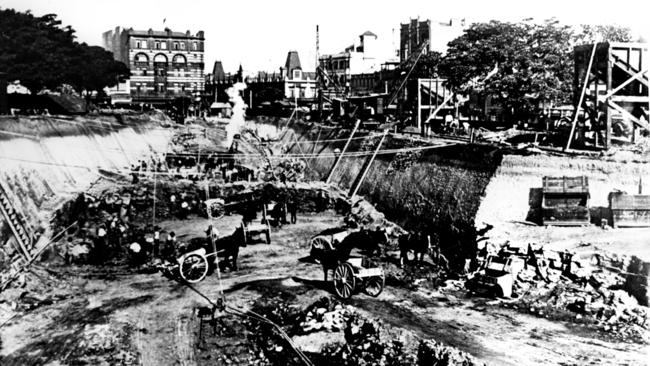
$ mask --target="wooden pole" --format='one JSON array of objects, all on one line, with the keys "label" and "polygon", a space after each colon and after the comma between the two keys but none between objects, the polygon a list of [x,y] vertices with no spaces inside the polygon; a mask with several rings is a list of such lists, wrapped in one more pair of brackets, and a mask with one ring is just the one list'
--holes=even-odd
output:
[{"label": "wooden pole", "polygon": [[381,139],[376,148],[369,162],[366,166],[358,182],[350,191],[349,198],[353,198],[357,193],[367,174],[371,166],[387,135],[389,130],[385,129]]},{"label": "wooden pole", "polygon": [[421,83],[421,79],[417,78],[419,79],[416,79],[416,83],[417,87],[416,88],[417,97],[416,118],[417,124],[417,128],[420,132],[422,136],[423,135],[422,130],[422,124],[421,111],[422,103],[421,96],[422,92],[421,87],[422,87]]},{"label": "wooden pole", "polygon": [[361,122],[360,119],[357,119],[356,123],[343,149],[339,155],[336,159],[334,166],[331,169],[325,181],[325,183],[329,183],[331,179],[333,176],[335,170],[340,162],[348,147]]},{"label": "wooden pole", "polygon": [[[597,46],[597,43],[594,43],[593,46],[584,81],[578,104],[575,109],[574,116],[572,123],[572,127],[570,133],[565,150],[569,149],[574,134],[577,121],[582,105],[588,84],[589,78],[591,74],[591,70],[593,63]],[[608,89],[612,86],[608,85]]]}]

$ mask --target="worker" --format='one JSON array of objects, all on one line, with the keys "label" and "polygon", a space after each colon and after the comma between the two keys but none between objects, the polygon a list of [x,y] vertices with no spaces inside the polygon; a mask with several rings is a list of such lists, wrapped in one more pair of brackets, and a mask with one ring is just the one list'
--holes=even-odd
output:
[{"label": "worker", "polygon": [[290,220],[291,224],[296,224],[297,220],[297,203],[294,197],[290,198],[287,204],[287,208],[290,214]]},{"label": "worker", "polygon": [[153,249],[152,247],[154,257],[158,257],[160,254],[160,232],[161,228],[159,226],[155,226],[154,228],[153,245]]},{"label": "worker", "polygon": [[176,211],[176,195],[172,193],[170,196],[170,215],[174,215],[174,214]]},{"label": "worker", "polygon": [[181,210],[180,215],[181,219],[187,219],[189,211],[190,210],[188,202],[185,200],[183,200],[181,204]]},{"label": "worker", "polygon": [[207,243],[211,246],[213,240],[218,240],[220,235],[218,230],[211,224],[210,223],[208,227],[205,231],[206,235]]},{"label": "worker", "polygon": [[177,256],[177,252],[176,235],[174,231],[171,231],[167,237],[166,243],[166,247],[167,251],[168,251],[167,256],[174,255],[172,256]]}]

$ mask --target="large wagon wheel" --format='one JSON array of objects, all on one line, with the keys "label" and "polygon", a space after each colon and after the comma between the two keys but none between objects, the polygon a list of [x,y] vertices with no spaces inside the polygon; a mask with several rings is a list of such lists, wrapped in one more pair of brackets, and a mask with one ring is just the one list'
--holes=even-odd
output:
[{"label": "large wagon wheel", "polygon": [[334,249],[331,243],[326,237],[322,236],[318,236],[310,240],[311,247],[310,256],[315,259],[320,259],[324,252],[330,251]]},{"label": "large wagon wheel", "polygon": [[338,296],[344,299],[347,299],[351,297],[355,289],[356,283],[356,279],[354,275],[353,267],[348,263],[342,263],[337,266],[334,272],[334,289]]},{"label": "large wagon wheel", "polygon": [[182,278],[186,281],[190,283],[195,283],[200,281],[204,279],[208,272],[209,266],[208,261],[206,257],[202,255],[194,253],[189,255],[184,258],[180,266],[180,274]]},{"label": "large wagon wheel", "polygon": [[379,296],[383,290],[385,285],[385,278],[382,272],[382,276],[373,276],[365,279],[365,285],[364,290],[369,296],[374,297]]}]

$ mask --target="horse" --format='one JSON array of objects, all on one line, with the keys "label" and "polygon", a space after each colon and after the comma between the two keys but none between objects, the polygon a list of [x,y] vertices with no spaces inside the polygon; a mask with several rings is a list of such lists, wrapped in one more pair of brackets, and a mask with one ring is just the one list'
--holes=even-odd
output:
[{"label": "horse", "polygon": [[359,249],[362,254],[373,256],[382,254],[382,245],[385,246],[389,240],[384,230],[378,228],[374,231],[368,230],[363,230],[351,233],[347,236],[339,243],[333,243],[334,250],[324,251],[320,257],[320,261],[323,268],[324,276],[324,281],[327,281],[327,275],[329,270],[334,270],[339,264],[347,261],[350,257],[350,253],[355,249]]},{"label": "horse", "polygon": [[365,254],[370,256],[379,255],[383,253],[382,247],[385,247],[388,242],[388,237],[386,233],[383,229],[378,228],[375,230],[366,230],[366,229],[351,233],[350,233],[341,243],[352,248],[357,248]]},{"label": "horse", "polygon": [[[217,257],[224,260],[226,264],[231,270],[235,271],[238,269],[237,262],[240,247],[245,245],[245,241],[242,239],[244,234],[241,228],[237,228],[232,235],[222,237],[214,239],[214,247],[212,246],[212,242],[209,237],[191,239],[187,247],[184,251],[186,253],[197,250],[201,248],[205,249],[206,253],[214,253],[214,248],[216,247],[217,256],[215,256],[215,262]],[[213,264],[218,265],[218,262]]]},{"label": "horse", "polygon": [[414,260],[419,263],[423,263],[425,254],[428,254],[434,264],[440,267],[447,269],[449,268],[449,263],[445,256],[440,251],[439,245],[433,246],[431,243],[431,239],[429,235],[424,235],[418,232],[417,234],[411,233],[401,235],[398,240],[400,252],[400,267],[401,269],[408,260],[408,252],[412,250],[415,254]]},{"label": "horse", "polygon": [[399,247],[400,251],[400,267],[404,267],[405,262],[409,261],[408,256],[409,251],[413,251],[415,255],[414,261],[422,262],[424,259],[424,255],[429,252],[431,245],[429,236],[424,236],[420,233],[408,233],[400,236],[398,240]]}]

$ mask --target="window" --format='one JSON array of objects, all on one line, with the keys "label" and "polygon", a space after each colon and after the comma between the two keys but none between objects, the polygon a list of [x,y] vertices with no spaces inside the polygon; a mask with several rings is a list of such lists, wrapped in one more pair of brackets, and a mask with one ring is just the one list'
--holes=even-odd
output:
[{"label": "window", "polygon": [[155,49],[160,49],[160,42],[156,41],[155,44]]},{"label": "window", "polygon": [[167,43],[165,42],[161,42],[161,49],[163,49],[163,50],[167,49]]},{"label": "window", "polygon": [[197,49],[198,51],[198,46],[197,42],[193,42],[192,45],[192,50],[196,51]]},{"label": "window", "polygon": [[147,75],[147,71],[148,70],[144,69],[142,71],[142,76],[146,76]]},{"label": "window", "polygon": [[135,44],[135,48],[139,48],[137,49],[141,48],[141,43],[140,41],[136,41]]},{"label": "window", "polygon": [[142,49],[146,49],[148,48],[147,43],[147,41],[146,40],[142,40],[140,43],[140,45]]},{"label": "window", "polygon": [[181,55],[182,54],[178,54],[173,57],[173,63],[178,64],[186,64],[186,60],[185,56]]},{"label": "window", "polygon": [[178,42],[174,42],[173,45],[173,49],[175,50],[179,50],[179,44]]},{"label": "window", "polygon": [[295,69],[297,70],[293,70],[293,79],[300,79],[302,75],[301,70]]},{"label": "window", "polygon": [[181,50],[185,50],[185,43],[183,42],[180,43],[180,48]]}]

